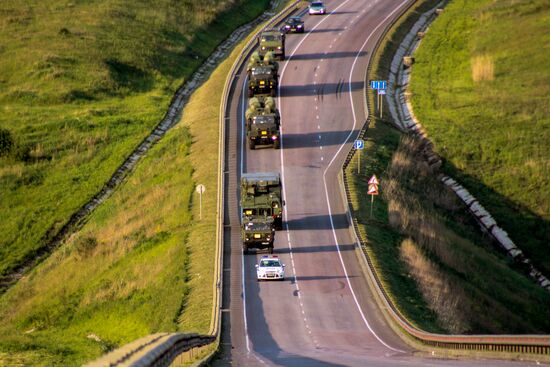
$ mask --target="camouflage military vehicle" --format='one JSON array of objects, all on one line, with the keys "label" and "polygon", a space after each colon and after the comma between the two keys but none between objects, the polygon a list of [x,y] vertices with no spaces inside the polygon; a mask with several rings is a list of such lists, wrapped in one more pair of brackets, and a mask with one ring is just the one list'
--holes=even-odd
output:
[{"label": "camouflage military vehicle", "polygon": [[275,230],[272,218],[263,219],[265,218],[253,218],[243,217],[243,223],[241,228],[241,232],[243,243],[243,253],[247,254],[250,248],[267,249],[270,254],[273,253]]},{"label": "camouflage military vehicle", "polygon": [[274,56],[272,52],[270,52],[261,57],[258,52],[254,52],[251,57],[247,66],[248,80],[248,96],[251,97],[255,95],[269,95],[273,97],[276,96],[278,84],[278,63],[274,60]]},{"label": "camouflage military vehicle", "polygon": [[273,249],[274,234],[275,229],[282,229],[282,207],[284,203],[281,198],[281,193],[282,189],[280,177],[279,173],[247,173],[242,175],[241,180],[241,217],[243,248],[245,253],[251,248],[268,249],[271,253]]},{"label": "camouflage military vehicle", "polygon": [[279,30],[275,29],[265,29],[258,37],[259,52],[261,56],[265,55],[268,52],[273,52],[277,58],[281,60],[285,60],[285,34]]},{"label": "camouflage military vehicle", "polygon": [[259,97],[250,98],[248,108],[245,113],[246,121],[247,140],[248,140],[250,149],[255,149],[256,145],[271,145],[276,149],[280,149],[280,117],[279,112],[276,108],[275,101],[272,97],[257,96]]}]

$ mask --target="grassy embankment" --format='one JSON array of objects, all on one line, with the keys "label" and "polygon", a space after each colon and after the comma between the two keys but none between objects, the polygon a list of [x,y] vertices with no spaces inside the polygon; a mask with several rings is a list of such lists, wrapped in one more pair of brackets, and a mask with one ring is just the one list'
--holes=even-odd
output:
[{"label": "grassy embankment", "polygon": [[[425,330],[437,332],[466,333],[548,333],[550,329],[550,295],[526,277],[511,269],[508,259],[493,249],[488,238],[481,234],[478,227],[455,196],[439,182],[418,154],[418,142],[401,134],[386,122],[374,118],[367,133],[366,147],[361,158],[361,175],[357,175],[357,155],[347,169],[352,195],[353,209],[360,224],[360,230],[367,243],[365,250],[372,256],[383,281],[400,309],[409,319]],[[387,37],[374,61],[373,73],[368,79],[387,79],[390,62],[401,39],[414,22],[409,18],[400,21],[397,26]],[[367,198],[367,181],[372,173],[381,178],[381,194],[375,201],[373,218],[370,218],[370,202]],[[411,12],[412,16],[433,7],[436,1],[423,1]],[[374,102],[372,93],[369,98]]]},{"label": "grassy embankment", "polygon": [[[89,219],[85,226],[0,298],[0,365],[79,365],[113,348],[152,332],[177,330],[204,333],[209,329],[212,309],[213,259],[215,244],[216,194],[219,121],[218,117],[221,92],[229,69],[241,46],[211,75],[209,80],[193,95],[178,126],[154,147],[137,167],[131,177]],[[236,25],[237,19],[251,18],[259,13],[268,3],[253,1],[254,5],[240,15],[231,14],[227,23],[221,17],[209,31],[221,33]],[[142,102],[141,110],[147,110],[151,106],[145,102],[160,91],[143,96],[133,95],[125,99],[117,98],[88,102],[95,104],[105,103],[117,111],[124,111],[130,104]],[[197,199],[194,189],[196,183],[205,183],[207,190],[203,198],[203,219],[199,221]],[[92,150],[91,157],[123,147],[98,146]],[[84,103],[73,106],[58,107],[78,110],[92,108]],[[61,175],[63,164],[53,160],[44,164],[61,164],[56,174]],[[164,108],[172,93],[166,90],[167,101],[161,100]],[[65,159],[75,158],[77,151],[71,151]],[[4,163],[16,159],[10,156]],[[68,123],[66,129],[74,129]]]},{"label": "grassy embankment", "polygon": [[550,67],[548,60],[550,17],[550,2],[543,0],[518,1],[506,0],[497,2],[486,0],[476,2],[453,0],[438,21],[434,23],[417,53],[411,82],[412,100],[415,112],[435,145],[436,151],[445,159],[444,170],[468,188],[493,215],[514,241],[543,273],[550,275]]},{"label": "grassy embankment", "polygon": [[268,1],[244,1],[212,0],[197,2],[160,0],[153,7],[149,1],[99,0],[90,2],[42,1],[2,1],[0,13],[0,231],[0,276],[5,275],[47,243],[77,209],[97,192],[134,148],[162,118],[175,90],[234,28],[261,13]]}]

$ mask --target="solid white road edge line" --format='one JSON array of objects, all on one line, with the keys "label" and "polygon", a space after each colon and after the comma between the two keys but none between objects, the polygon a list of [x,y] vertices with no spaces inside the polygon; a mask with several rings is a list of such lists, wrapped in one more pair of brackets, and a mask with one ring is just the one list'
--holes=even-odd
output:
[{"label": "solid white road edge line", "polygon": [[[284,149],[283,142],[283,137],[282,108],[280,97],[281,81],[287,66],[292,57],[300,46],[311,33],[311,31],[316,29],[321,24],[335,11],[351,0],[346,0],[320,21],[304,35],[302,39],[291,53],[284,65],[281,71],[280,76],[277,93],[277,103],[281,117],[280,132],[281,145],[280,148],[281,170],[281,177],[283,193],[283,199],[286,198],[286,186],[284,183],[284,157],[283,153]],[[291,260],[294,282],[300,303],[300,308],[305,316],[305,310],[301,301],[301,294],[298,281],[296,276],[297,272],[296,272],[291,241],[290,238],[290,232],[288,226],[285,220],[285,227],[287,235],[289,252]],[[288,218],[287,206],[285,204],[283,207],[285,218]],[[314,345],[318,346],[317,341],[312,338]],[[304,318],[305,322],[306,328],[310,329],[307,322]]]},{"label": "solid white road edge line", "polygon": [[357,61],[362,51],[374,33],[396,12],[405,4],[410,0],[405,0],[378,24],[375,28],[369,35],[358,52],[355,58],[350,71],[348,84],[349,88],[350,104],[351,104],[353,119],[353,127],[346,139],[327,166],[323,174],[323,178],[329,216],[334,238],[341,264],[345,274],[347,282],[355,302],[362,318],[367,327],[379,342],[389,349],[401,353],[406,353],[405,351],[398,349],[392,347],[383,341],[374,331],[370,325],[363,312],[358,301],[348,276],[347,271],[341,253],[332,217],[330,202],[326,180],[326,174],[343,148],[348,142],[353,134],[355,129],[357,119],[353,102],[352,85],[352,75]]}]

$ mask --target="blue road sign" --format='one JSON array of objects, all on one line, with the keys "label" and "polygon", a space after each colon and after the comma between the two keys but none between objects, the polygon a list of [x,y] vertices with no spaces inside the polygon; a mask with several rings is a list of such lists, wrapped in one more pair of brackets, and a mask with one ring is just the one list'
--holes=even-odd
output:
[{"label": "blue road sign", "polygon": [[372,89],[383,90],[387,89],[387,81],[371,81],[371,83],[370,85]]},{"label": "blue road sign", "polygon": [[354,148],[357,150],[363,149],[364,147],[364,141],[360,139],[358,139],[354,141]]}]

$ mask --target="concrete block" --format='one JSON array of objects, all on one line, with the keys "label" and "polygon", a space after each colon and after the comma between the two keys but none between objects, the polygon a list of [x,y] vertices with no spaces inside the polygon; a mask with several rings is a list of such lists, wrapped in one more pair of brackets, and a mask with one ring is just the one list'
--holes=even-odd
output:
[{"label": "concrete block", "polygon": [[516,246],[513,242],[508,236],[507,232],[497,226],[494,226],[491,231],[491,233],[497,240],[501,245],[504,248],[508,251],[509,251],[516,248]]}]

